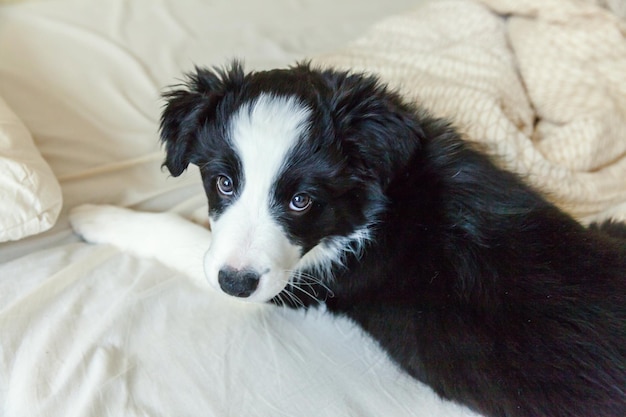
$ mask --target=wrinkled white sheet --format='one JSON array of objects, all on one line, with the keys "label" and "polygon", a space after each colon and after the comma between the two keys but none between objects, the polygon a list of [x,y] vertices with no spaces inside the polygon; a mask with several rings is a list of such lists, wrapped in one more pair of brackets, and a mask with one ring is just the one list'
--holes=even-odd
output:
[{"label": "wrinkled white sheet", "polygon": [[107,203],[188,213],[203,201],[196,171],[180,179],[168,178],[160,169],[162,155],[157,138],[160,91],[195,65],[220,65],[233,56],[244,57],[250,69],[283,66],[299,58],[335,49],[383,16],[415,6],[420,0],[371,1],[349,0],[200,1],[194,0],[34,0],[13,2],[0,7],[0,94],[24,121],[62,186],[65,206],[56,226],[50,232],[0,246],[0,415],[9,417],[134,416],[408,416],[459,417],[473,415],[466,409],[440,400],[427,388],[402,374],[366,335],[347,320],[331,318],[322,311],[299,312],[229,301],[199,287],[154,261],[133,258],[110,247],[78,243],[67,225],[67,209],[84,202]]},{"label": "wrinkled white sheet", "polygon": [[240,303],[194,286],[187,278],[172,273],[154,262],[132,258],[110,247],[89,246],[80,243],[37,253],[0,267],[0,392],[4,416],[112,416],[373,416],[471,416],[466,410],[440,400],[429,390],[396,369],[372,341],[347,320],[332,319],[322,311],[296,312],[265,305]]}]

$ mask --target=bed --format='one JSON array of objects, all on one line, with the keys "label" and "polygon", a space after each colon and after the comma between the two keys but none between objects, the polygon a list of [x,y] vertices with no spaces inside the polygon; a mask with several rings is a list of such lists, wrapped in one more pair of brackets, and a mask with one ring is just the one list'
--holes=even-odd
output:
[{"label": "bed", "polygon": [[320,66],[333,66],[376,73],[410,99],[455,122],[469,140],[479,141],[508,168],[521,174],[584,224],[611,218],[626,221],[626,8],[620,0],[381,0],[372,2],[316,0],[229,1],[167,0],[26,0],[0,2],[0,416],[400,416],[465,417],[477,415],[464,407],[439,399],[429,388],[404,375],[366,335],[348,320],[328,316],[322,308],[305,312],[230,301],[153,259],[141,259],[107,245],[88,245],[73,234],[68,222],[69,209],[85,203],[112,204],[148,211],[167,211],[190,217],[206,209],[198,174],[192,166],[184,176],[172,179],[161,168],[163,153],[157,140],[161,93],[196,65],[222,65],[235,56],[243,59],[248,70],[285,66],[305,57]]}]

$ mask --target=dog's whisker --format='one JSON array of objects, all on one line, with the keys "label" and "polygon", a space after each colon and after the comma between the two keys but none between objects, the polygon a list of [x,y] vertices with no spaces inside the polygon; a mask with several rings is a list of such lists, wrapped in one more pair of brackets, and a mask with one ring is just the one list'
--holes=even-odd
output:
[{"label": "dog's whisker", "polygon": [[318,294],[315,292],[310,292],[302,288],[300,285],[295,284],[291,286],[293,287],[292,288],[301,292],[308,296],[314,300],[319,301],[319,300],[317,297]]},{"label": "dog's whisker", "polygon": [[329,286],[325,284],[323,280],[315,276],[302,273],[294,281],[301,287],[307,287],[317,296],[320,291],[321,290],[329,296],[333,298],[334,294],[332,290]]},{"label": "dog's whisker", "polygon": [[285,289],[281,294],[285,295],[289,298],[290,302],[285,302],[285,304],[290,304],[297,307],[304,307],[304,304],[302,300],[294,294],[291,290],[287,289]]},{"label": "dog's whisker", "polygon": [[334,295],[332,290],[327,284],[324,279],[314,275],[298,270],[288,270],[287,272],[291,273],[293,277],[292,281],[296,281],[300,284],[312,287],[318,286],[323,288],[331,297]]}]

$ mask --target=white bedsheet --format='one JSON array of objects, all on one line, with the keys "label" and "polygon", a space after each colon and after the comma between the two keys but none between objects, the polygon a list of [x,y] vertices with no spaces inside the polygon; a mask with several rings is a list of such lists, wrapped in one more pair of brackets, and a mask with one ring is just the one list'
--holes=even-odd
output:
[{"label": "white bedsheet", "polygon": [[38,253],[0,267],[2,277],[15,277],[21,284],[16,285],[7,279],[0,279],[2,344],[0,359],[0,391],[4,399],[4,416],[381,416],[470,416],[469,412],[440,400],[428,389],[397,370],[371,340],[347,320],[332,319],[322,311],[296,312],[263,305],[240,303],[194,286],[190,281],[163,268],[154,262],[132,258],[111,248],[75,244]]},{"label": "white bedsheet", "polygon": [[187,213],[204,203],[195,171],[179,179],[168,178],[159,168],[163,156],[157,140],[159,93],[194,65],[219,65],[232,56],[243,57],[250,68],[282,66],[304,57],[335,49],[384,16],[418,5],[419,0],[340,1],[320,0],[227,1],[161,0],[31,0],[0,5],[0,94],[23,120],[63,188],[64,209],[54,229],[34,237],[0,245],[0,416],[20,416],[434,416],[460,417],[474,415],[464,408],[442,401],[427,388],[401,373],[366,335],[347,320],[333,319],[319,309],[306,313],[229,301],[196,285],[154,261],[134,258],[110,247],[85,245],[72,236],[67,223],[67,209],[84,202],[106,203]]}]

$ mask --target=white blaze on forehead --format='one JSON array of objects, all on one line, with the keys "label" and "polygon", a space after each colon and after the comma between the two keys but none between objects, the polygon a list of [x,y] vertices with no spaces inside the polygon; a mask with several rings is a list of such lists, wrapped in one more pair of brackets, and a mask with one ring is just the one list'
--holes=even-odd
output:
[{"label": "white blaze on forehead", "polygon": [[210,282],[216,286],[219,270],[225,267],[253,270],[262,275],[258,288],[248,299],[266,302],[286,286],[292,271],[301,257],[300,249],[289,241],[284,230],[270,213],[273,187],[290,150],[307,131],[311,110],[292,97],[276,97],[265,94],[241,106],[230,119],[228,132],[231,143],[241,163],[242,171],[241,176],[243,183],[236,186],[238,195],[233,203],[211,225],[213,233],[212,245],[205,258],[205,272]]},{"label": "white blaze on forehead", "polygon": [[257,185],[263,185],[264,190],[273,183],[283,163],[288,152],[306,131],[310,120],[311,110],[302,104],[294,97],[279,97],[262,94],[255,100],[244,104],[230,120],[230,137],[242,163],[246,183],[252,181]]}]

